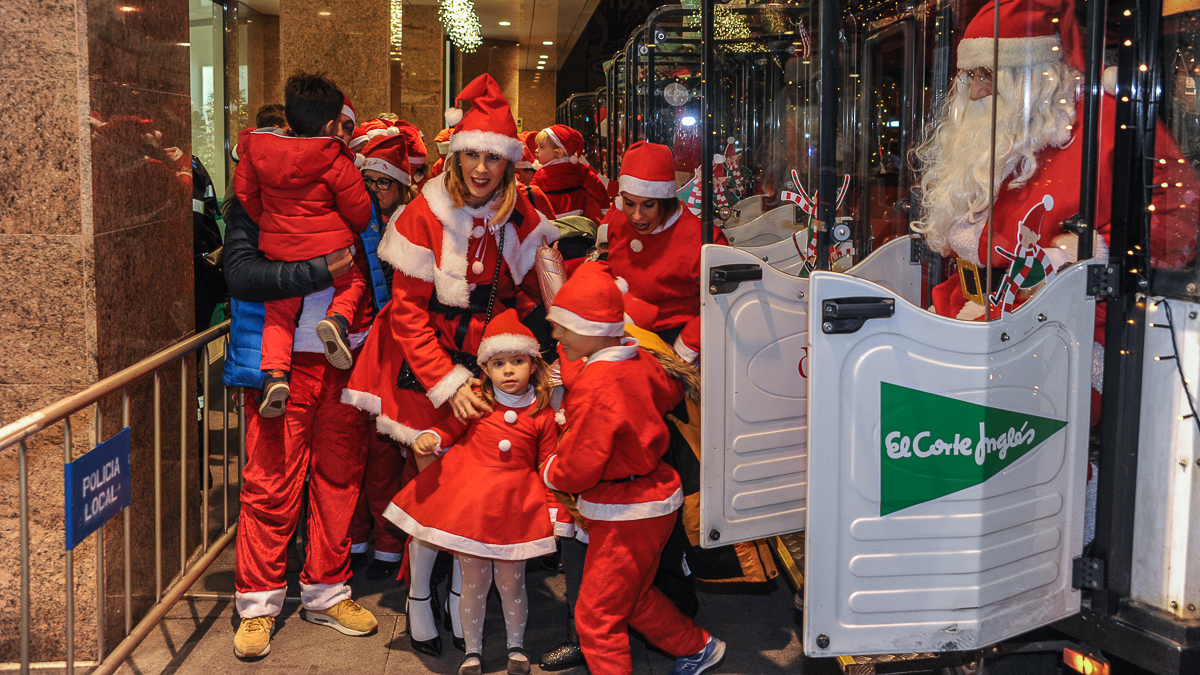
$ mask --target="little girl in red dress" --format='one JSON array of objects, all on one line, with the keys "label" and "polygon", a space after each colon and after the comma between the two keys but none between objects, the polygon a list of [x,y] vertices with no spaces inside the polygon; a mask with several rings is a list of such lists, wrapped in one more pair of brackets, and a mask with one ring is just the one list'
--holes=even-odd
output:
[{"label": "little girl in red dress", "polygon": [[415,538],[458,553],[463,582],[460,612],[467,650],[459,675],[476,675],[482,672],[482,639],[487,597],[494,577],[501,596],[508,647],[508,673],[530,673],[530,661],[522,646],[529,607],[524,579],[525,561],[556,551],[549,503],[550,497],[536,470],[556,448],[558,432],[554,410],[549,406],[551,390],[548,369],[540,359],[538,343],[532,333],[520,323],[514,310],[509,309],[494,318],[487,326],[477,357],[484,374],[482,393],[494,409],[477,420],[463,423],[452,416],[420,434],[413,445],[416,453],[443,455],[397,493],[383,515]]}]

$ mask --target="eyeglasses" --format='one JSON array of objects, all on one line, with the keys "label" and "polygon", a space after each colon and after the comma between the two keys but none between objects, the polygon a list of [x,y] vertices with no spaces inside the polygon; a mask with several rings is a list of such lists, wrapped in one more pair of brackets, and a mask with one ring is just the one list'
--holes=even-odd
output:
[{"label": "eyeglasses", "polygon": [[968,70],[964,69],[959,70],[956,77],[964,85],[970,86],[974,80],[978,80],[981,85],[989,87],[993,85],[994,79],[992,71],[985,67],[979,67],[977,68]]},{"label": "eyeglasses", "polygon": [[388,191],[396,181],[391,178],[383,178],[373,179],[364,177],[365,187],[377,189],[380,191]]}]

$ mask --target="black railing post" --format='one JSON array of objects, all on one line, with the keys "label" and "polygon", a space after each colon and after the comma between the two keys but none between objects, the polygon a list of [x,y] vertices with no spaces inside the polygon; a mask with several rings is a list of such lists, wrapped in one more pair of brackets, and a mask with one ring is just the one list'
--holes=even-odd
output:
[{"label": "black railing post", "polygon": [[818,221],[821,227],[817,234],[817,255],[816,270],[829,270],[829,249],[832,244],[832,228],[836,220],[837,190],[840,184],[837,159],[841,70],[839,56],[841,14],[839,0],[820,0],[819,35],[821,61],[819,150],[818,203]]},{"label": "black railing post", "polygon": [[701,160],[702,210],[701,214],[702,228],[702,243],[712,244],[715,219],[713,209],[713,168],[711,159],[715,151],[715,137],[716,129],[715,110],[716,86],[714,56],[714,0],[702,0],[701,19],[702,26],[701,31],[702,35],[701,54],[702,98],[700,110],[702,135],[701,140]]}]

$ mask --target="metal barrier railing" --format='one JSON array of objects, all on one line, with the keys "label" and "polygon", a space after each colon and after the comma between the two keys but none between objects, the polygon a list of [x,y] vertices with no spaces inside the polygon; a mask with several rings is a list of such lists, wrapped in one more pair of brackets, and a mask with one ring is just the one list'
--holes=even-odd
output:
[{"label": "metal barrier railing", "polygon": [[[131,514],[136,505],[123,509],[124,603],[124,636],[120,643],[106,655],[105,554],[103,525],[93,534],[96,560],[96,666],[91,675],[107,675],[115,671],[235,537],[236,523],[230,524],[229,388],[221,386],[222,484],[221,535],[210,543],[210,493],[208,468],[212,430],[209,419],[214,410],[210,389],[211,346],[220,339],[223,350],[230,321],[225,322],[168,347],[134,365],[0,429],[0,453],[16,444],[18,451],[20,532],[20,664],[23,675],[30,671],[31,600],[28,447],[30,440],[61,422],[63,431],[64,463],[72,461],[72,415],[94,406],[93,431],[97,444],[103,439],[103,403],[111,396],[121,395],[122,427],[130,427],[130,387],[147,377],[153,379],[153,439],[155,603],[134,627],[133,620]],[[179,572],[163,589],[163,465],[162,412],[163,374],[178,362],[180,378]],[[194,413],[189,415],[196,390],[189,391],[189,361],[201,350],[203,403],[200,410],[202,444],[200,544],[188,551],[188,477],[189,427],[195,427]],[[68,675],[75,673],[75,612],[74,551],[65,551],[65,667]],[[244,393],[237,392],[237,487],[240,492],[245,455]]]}]

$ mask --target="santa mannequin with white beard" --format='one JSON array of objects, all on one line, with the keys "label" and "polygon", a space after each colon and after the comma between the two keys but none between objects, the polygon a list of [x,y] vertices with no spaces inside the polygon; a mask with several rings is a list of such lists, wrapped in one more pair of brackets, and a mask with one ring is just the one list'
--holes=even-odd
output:
[{"label": "santa mannequin with white beard", "polygon": [[[1011,0],[987,5],[970,21],[958,46],[958,73],[943,111],[926,141],[914,151],[921,177],[920,216],[913,224],[934,251],[956,258],[958,274],[933,289],[933,308],[938,314],[969,320],[983,319],[986,292],[995,292],[1012,262],[998,251],[1013,252],[1024,243],[1037,243],[1053,268],[1061,268],[1077,260],[1078,237],[1062,228],[1063,221],[1081,212],[1083,44],[1072,0]],[[1155,165],[1154,185],[1168,185],[1154,190],[1151,247],[1153,264],[1167,267],[1184,265],[1195,256],[1196,226],[1200,187],[1166,127],[1159,122],[1155,157],[1166,160]],[[1108,69],[1101,103],[1098,196],[1093,253],[1096,262],[1107,262],[1113,174],[1115,69]],[[987,229],[993,96],[996,97],[995,180],[992,249],[989,253]],[[995,11],[1000,11],[999,68],[992,73]],[[1099,304],[1096,319],[1096,353],[1103,351],[1104,305]],[[988,264],[992,269],[993,288],[986,290]],[[999,317],[1002,308],[992,303],[992,318]],[[1025,291],[1016,298],[1018,306],[1029,293]],[[1094,396],[1093,413],[1098,412],[1098,397]]]}]

